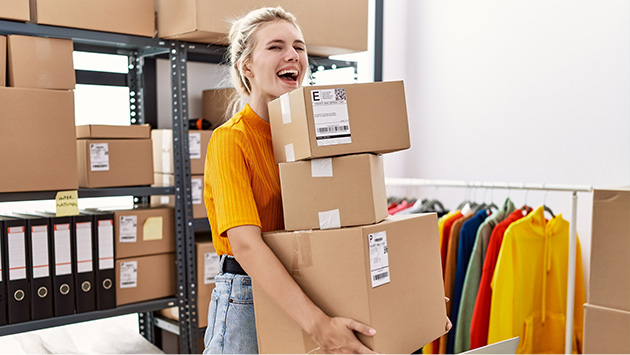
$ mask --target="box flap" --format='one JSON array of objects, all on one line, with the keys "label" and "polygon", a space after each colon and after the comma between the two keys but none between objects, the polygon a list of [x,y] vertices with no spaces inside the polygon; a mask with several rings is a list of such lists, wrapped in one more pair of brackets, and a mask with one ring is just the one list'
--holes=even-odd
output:
[{"label": "box flap", "polygon": [[116,125],[81,125],[76,127],[76,138],[127,138],[131,139],[142,138],[151,138],[151,128],[149,124],[143,124],[141,125],[118,126]]}]

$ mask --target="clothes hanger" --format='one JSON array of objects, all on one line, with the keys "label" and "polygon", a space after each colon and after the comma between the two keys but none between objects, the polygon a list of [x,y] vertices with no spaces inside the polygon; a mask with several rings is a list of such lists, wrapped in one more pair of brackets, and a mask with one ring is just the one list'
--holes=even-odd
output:
[{"label": "clothes hanger", "polygon": [[555,214],[553,212],[547,205],[543,205],[544,209],[544,211],[548,212],[551,216],[552,218],[556,218]]}]

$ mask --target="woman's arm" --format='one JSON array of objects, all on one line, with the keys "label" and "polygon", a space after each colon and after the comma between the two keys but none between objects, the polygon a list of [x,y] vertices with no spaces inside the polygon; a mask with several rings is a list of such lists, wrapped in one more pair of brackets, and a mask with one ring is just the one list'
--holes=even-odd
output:
[{"label": "woman's arm", "polygon": [[337,317],[329,317],[308,298],[282,265],[275,255],[263,241],[260,227],[248,225],[230,228],[227,233],[235,258],[252,279],[305,331],[309,334],[322,350],[328,353],[374,353],[357,339],[353,332],[356,331],[370,336],[375,334],[375,330],[368,326],[347,318]]}]

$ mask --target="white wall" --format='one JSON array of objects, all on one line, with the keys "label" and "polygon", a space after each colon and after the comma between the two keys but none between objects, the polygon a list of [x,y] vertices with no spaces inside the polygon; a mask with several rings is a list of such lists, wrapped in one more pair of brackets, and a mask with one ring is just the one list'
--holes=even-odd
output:
[{"label": "white wall", "polygon": [[[412,149],[385,156],[386,176],[441,179],[592,185],[596,187],[612,187],[630,184],[630,3],[626,0],[480,0],[476,1],[444,0],[389,0],[385,2],[384,41],[384,80],[405,80],[412,144]],[[430,188],[393,192],[440,197],[452,209],[466,197],[489,200],[491,196],[498,205],[508,194],[518,204],[540,205],[544,202],[567,219],[571,216],[569,192],[551,192],[495,191]],[[579,193],[577,229],[582,245],[586,274],[590,255],[591,193]]]}]

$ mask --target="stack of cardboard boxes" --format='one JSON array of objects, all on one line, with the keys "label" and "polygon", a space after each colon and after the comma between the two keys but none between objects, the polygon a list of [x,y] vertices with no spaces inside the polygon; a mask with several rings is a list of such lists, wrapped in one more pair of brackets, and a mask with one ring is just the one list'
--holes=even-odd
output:
[{"label": "stack of cardboard boxes", "polygon": [[585,307],[584,330],[584,353],[630,353],[630,194],[630,187],[615,189],[595,189],[593,198],[592,235],[589,291]]},{"label": "stack of cardboard boxes", "polygon": [[[410,147],[403,82],[378,83],[311,87],[304,87],[284,95],[269,104],[270,118],[275,158],[279,164],[286,231],[265,233],[263,238],[306,294],[328,315],[348,317],[373,327],[378,331],[374,337],[359,335],[359,339],[374,351],[385,353],[412,353],[444,333],[446,319],[436,214],[410,216],[403,218],[388,217],[382,157],[376,154],[401,150]],[[259,349],[261,353],[307,353],[316,350],[315,342],[254,283],[255,307]]]}]

